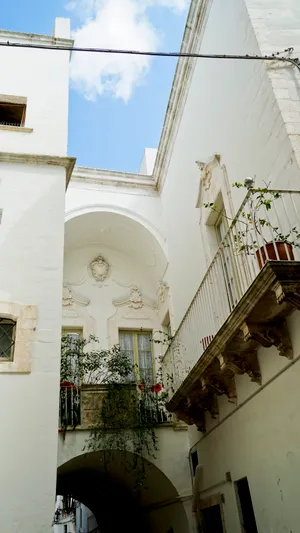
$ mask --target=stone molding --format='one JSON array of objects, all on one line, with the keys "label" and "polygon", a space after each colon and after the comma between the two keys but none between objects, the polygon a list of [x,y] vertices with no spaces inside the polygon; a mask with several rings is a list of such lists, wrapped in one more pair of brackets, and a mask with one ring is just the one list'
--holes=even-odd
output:
[{"label": "stone molding", "polygon": [[[58,38],[53,36],[38,34],[32,34],[21,32],[16,32],[8,30],[0,30],[0,41],[8,41],[13,40],[16,42],[28,41],[32,44],[37,44],[52,45],[70,47],[74,45],[74,40],[70,39],[62,38]],[[13,49],[13,42],[12,47]]]},{"label": "stone molding", "polygon": [[221,157],[219,154],[215,154],[210,160],[206,162],[196,161],[196,163],[200,171],[201,175],[198,196],[196,206],[198,208],[202,206],[203,200],[203,190],[207,191],[210,189],[212,177],[212,171],[214,167],[219,166],[221,167]]},{"label": "stone molding", "polygon": [[0,131],[6,131],[22,133],[32,133],[34,128],[19,126],[1,125],[0,126]]},{"label": "stone molding", "polygon": [[76,160],[76,158],[72,157],[67,157],[56,156],[37,154],[30,154],[6,152],[0,152],[0,163],[19,164],[59,166],[62,166],[66,171],[66,189],[67,189],[71,176]]},{"label": "stone molding", "polygon": [[134,173],[130,173],[92,168],[75,166],[72,175],[72,182],[82,182],[90,184],[94,184],[104,186],[119,187],[139,189],[143,189],[155,192],[155,183],[152,177]]},{"label": "stone molding", "polygon": [[[153,175],[157,189],[161,190],[164,183],[179,124],[181,119],[189,88],[196,60],[192,58],[180,58],[178,61],[171,91],[164,123],[154,168]],[[202,39],[212,0],[192,0],[188,15],[181,48],[181,53],[197,53],[199,49],[199,45]]]}]

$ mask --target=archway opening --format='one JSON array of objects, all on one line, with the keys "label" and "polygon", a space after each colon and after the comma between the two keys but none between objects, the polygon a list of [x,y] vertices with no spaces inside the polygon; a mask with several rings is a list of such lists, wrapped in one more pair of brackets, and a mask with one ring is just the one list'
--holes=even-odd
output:
[{"label": "archway opening", "polygon": [[136,473],[130,466],[133,462],[133,456],[128,451],[125,455],[116,450],[107,465],[105,455],[102,450],[101,452],[92,452],[78,456],[59,467],[57,477],[57,494],[69,495],[89,508],[96,517],[100,533],[116,533],[122,531],[129,531],[133,533],[168,533],[172,531],[176,533],[185,533],[188,529],[188,523],[183,503],[179,500],[177,490],[163,472],[152,463],[145,460],[145,481],[138,490],[136,486]]}]

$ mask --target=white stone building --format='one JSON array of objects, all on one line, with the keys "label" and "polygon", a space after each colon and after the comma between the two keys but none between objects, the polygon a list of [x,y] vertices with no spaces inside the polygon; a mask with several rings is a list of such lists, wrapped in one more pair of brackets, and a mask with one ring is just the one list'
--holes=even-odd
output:
[{"label": "white stone building", "polygon": [[[1,521],[3,530],[13,533],[51,533],[57,480],[57,494],[70,494],[93,511],[102,533],[120,529],[164,533],[193,531],[197,518],[206,533],[297,533],[300,516],[298,501],[300,460],[299,445],[299,262],[298,235],[300,226],[300,75],[296,64],[281,61],[201,59],[179,59],[160,143],[153,168],[154,151],[147,151],[139,175],[72,166],[75,160],[67,155],[68,81],[69,53],[1,47],[0,112],[0,330],[3,334],[0,351],[2,453],[0,458],[1,486]],[[168,405],[174,416],[173,422],[158,426],[159,448],[157,459],[151,464],[139,504],[134,500],[131,478],[117,458],[110,479],[104,478],[100,453],[82,453],[88,430],[83,425],[62,437],[58,432],[60,353],[61,331],[98,336],[104,348],[118,343],[123,333],[131,336],[133,356],[139,361],[138,331],[146,337],[163,328],[172,332],[175,340],[164,355],[159,345],[152,350],[154,365],[163,354],[165,371],[173,373],[175,388]],[[182,46],[184,52],[207,54],[270,55],[294,47],[287,57],[296,58],[300,53],[300,9],[298,0],[192,0]],[[266,181],[277,194],[269,211],[262,205],[254,223],[249,198],[239,212],[246,192],[231,185],[250,176],[260,188]],[[1,41],[71,45],[68,21],[57,19],[53,37],[0,32]],[[270,241],[274,262],[263,265],[270,250],[265,244]],[[279,251],[278,240],[293,242]],[[240,220],[249,213],[250,227]],[[237,212],[237,221],[226,233]],[[217,204],[216,210],[203,204]]]}]

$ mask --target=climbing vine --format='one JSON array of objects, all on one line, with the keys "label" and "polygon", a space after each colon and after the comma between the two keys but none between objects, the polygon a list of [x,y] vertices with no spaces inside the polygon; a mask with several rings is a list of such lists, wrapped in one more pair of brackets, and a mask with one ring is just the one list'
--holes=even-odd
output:
[{"label": "climbing vine", "polygon": [[[106,470],[108,470],[116,451],[122,456],[122,462],[126,468],[135,473],[137,487],[141,486],[146,476],[145,459],[155,458],[158,450],[158,438],[155,430],[158,424],[168,422],[172,415],[168,414],[165,407],[172,378],[167,376],[164,383],[162,367],[153,381],[149,382],[140,379],[138,366],[133,365],[128,354],[117,345],[108,350],[99,348],[99,340],[92,335],[87,339],[65,335],[62,339],[61,374],[60,413],[61,432],[65,435],[66,430],[71,427],[75,429],[81,422],[81,385],[101,385],[91,430],[85,446],[85,451],[102,451]],[[160,333],[159,337],[152,340],[156,343],[166,343],[170,341]]]}]

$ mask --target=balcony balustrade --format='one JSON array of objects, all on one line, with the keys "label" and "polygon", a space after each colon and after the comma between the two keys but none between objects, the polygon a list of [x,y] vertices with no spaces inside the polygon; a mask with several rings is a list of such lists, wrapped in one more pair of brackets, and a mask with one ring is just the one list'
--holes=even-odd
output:
[{"label": "balcony balustrade", "polygon": [[[219,246],[190,305],[181,322],[164,357],[164,373],[173,376],[173,389],[174,395],[168,407],[183,420],[190,421],[187,406],[183,409],[178,406],[191,391],[192,382],[201,382],[204,389],[203,372],[215,357],[219,357],[215,375],[210,365],[209,378],[220,378],[218,371],[226,365],[221,356],[230,340],[235,339],[234,353],[242,355],[245,371],[252,366],[252,379],[260,375],[255,357],[250,357],[252,363],[247,359],[250,345],[256,349],[259,336],[251,333],[254,324],[264,326],[274,319],[283,335],[282,323],[278,322],[280,314],[281,320],[289,312],[291,303],[298,308],[297,282],[300,256],[300,191],[270,190],[263,194],[258,190],[250,189],[236,216],[231,222],[229,229]],[[234,401],[235,393],[231,384],[220,383],[219,395],[226,390]],[[256,313],[256,317],[251,316],[251,328],[249,324],[249,314],[256,301],[266,296]],[[288,291],[289,296],[285,297],[279,282],[286,284],[294,283],[293,289]],[[274,302],[273,295],[278,297],[281,289],[281,301],[287,305],[277,308]],[[242,342],[236,341],[241,336]],[[213,411],[211,404],[208,410]],[[249,342],[244,345],[245,338]],[[205,404],[202,411],[207,410]]]}]

